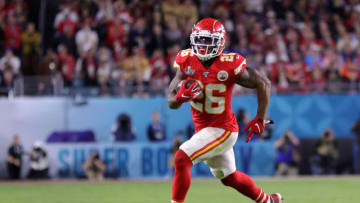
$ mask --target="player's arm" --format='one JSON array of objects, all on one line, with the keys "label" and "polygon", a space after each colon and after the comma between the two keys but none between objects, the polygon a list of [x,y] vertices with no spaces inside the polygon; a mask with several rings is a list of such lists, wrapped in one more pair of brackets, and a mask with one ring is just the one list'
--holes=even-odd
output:
[{"label": "player's arm", "polygon": [[181,105],[181,103],[177,102],[176,96],[177,92],[176,89],[179,83],[185,78],[183,74],[180,70],[177,70],[175,77],[174,77],[170,83],[168,91],[168,104],[171,109],[176,109],[180,107]]},{"label": "player's arm", "polygon": [[261,74],[256,70],[250,67],[246,67],[241,74],[237,77],[235,82],[239,85],[240,85],[247,88],[256,89],[257,95],[258,108],[257,109],[257,116],[263,119],[266,117],[268,106],[270,99],[271,88],[271,84],[269,80],[266,76]]},{"label": "player's arm", "polygon": [[257,95],[258,106],[257,111],[257,116],[253,120],[248,123],[244,129],[244,131],[250,131],[246,139],[246,142],[249,142],[254,134],[261,133],[265,130],[265,124],[266,124],[264,120],[266,116],[267,111],[270,98],[271,84],[267,77],[261,74],[256,70],[252,68],[248,67],[242,70],[244,71],[237,77],[235,82],[240,85],[249,88],[256,89]]}]

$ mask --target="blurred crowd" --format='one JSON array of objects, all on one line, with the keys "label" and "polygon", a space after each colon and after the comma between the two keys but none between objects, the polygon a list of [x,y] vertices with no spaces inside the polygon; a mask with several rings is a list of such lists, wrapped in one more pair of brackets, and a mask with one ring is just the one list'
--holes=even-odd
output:
[{"label": "blurred crowd", "polygon": [[[189,35],[194,24],[203,17],[215,17],[223,23],[227,31],[226,52],[238,52],[247,58],[248,65],[261,71],[271,79],[274,91],[281,93],[294,92],[302,93],[307,92],[357,92],[360,88],[359,80],[360,54],[360,0],[240,0],[151,0],[147,1],[133,0],[87,0],[59,1],[58,10],[54,18],[46,18],[45,21],[51,21],[51,34],[43,35],[49,43],[42,44],[38,23],[28,20],[29,15],[38,15],[28,11],[30,0],[0,0],[0,57],[1,86],[8,88],[12,88],[14,79],[20,75],[31,76],[38,75],[57,75],[61,77],[65,86],[77,88],[88,87],[97,87],[103,95],[135,96],[162,95],[174,73],[172,62],[180,49],[189,48]],[[247,90],[238,88],[234,94],[240,94]]]}]

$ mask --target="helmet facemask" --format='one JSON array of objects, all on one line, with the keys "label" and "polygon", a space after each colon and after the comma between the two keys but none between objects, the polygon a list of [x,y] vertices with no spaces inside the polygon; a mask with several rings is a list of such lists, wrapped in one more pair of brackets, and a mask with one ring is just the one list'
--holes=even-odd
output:
[{"label": "helmet facemask", "polygon": [[202,30],[204,31],[196,32],[192,32],[190,36],[190,40],[193,52],[200,60],[205,61],[215,57],[221,54],[222,50],[224,47],[225,42],[224,37],[220,34],[211,34],[206,31]]}]

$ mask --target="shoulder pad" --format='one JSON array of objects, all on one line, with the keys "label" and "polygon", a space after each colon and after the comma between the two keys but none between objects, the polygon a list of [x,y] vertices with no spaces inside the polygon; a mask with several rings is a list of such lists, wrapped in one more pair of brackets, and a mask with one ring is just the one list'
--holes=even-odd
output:
[{"label": "shoulder pad", "polygon": [[182,64],[185,64],[183,63],[189,59],[187,58],[194,56],[194,52],[193,54],[192,49],[188,49],[184,50],[181,50],[177,55],[173,66],[175,66],[173,67],[180,70],[182,66]]},{"label": "shoulder pad", "polygon": [[237,53],[225,53],[220,56],[220,61],[227,64],[229,68],[229,69],[233,70],[235,75],[237,75],[243,72],[243,71],[246,67],[246,60],[244,57]]}]

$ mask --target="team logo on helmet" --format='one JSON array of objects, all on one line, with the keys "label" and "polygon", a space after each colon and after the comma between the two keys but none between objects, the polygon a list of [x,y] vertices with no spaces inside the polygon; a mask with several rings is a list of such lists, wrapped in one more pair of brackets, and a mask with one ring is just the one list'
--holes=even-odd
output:
[{"label": "team logo on helmet", "polygon": [[217,79],[220,81],[226,81],[227,80],[229,75],[228,74],[225,70],[221,70],[223,71],[219,71],[217,75]]}]

